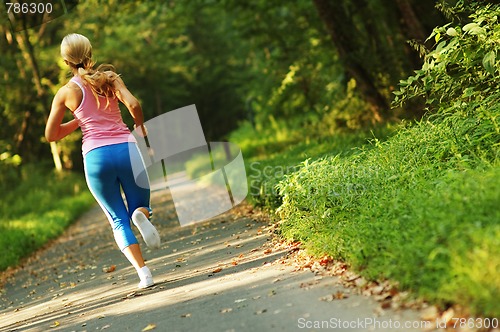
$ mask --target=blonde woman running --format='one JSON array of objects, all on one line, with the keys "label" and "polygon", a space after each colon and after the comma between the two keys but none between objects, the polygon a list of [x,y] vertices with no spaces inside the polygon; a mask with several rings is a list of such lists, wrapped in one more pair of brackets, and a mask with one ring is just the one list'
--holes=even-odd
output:
[{"label": "blonde woman running", "polygon": [[[145,264],[138,242],[132,231],[130,220],[137,226],[148,247],[155,248],[160,247],[160,236],[150,221],[152,210],[150,206],[150,189],[139,186],[136,182],[132,169],[132,163],[144,165],[135,143],[129,142],[130,132],[124,123],[118,105],[118,101],[122,102],[129,111],[137,127],[146,135],[142,108],[138,101],[127,88],[122,80],[111,65],[102,65],[94,69],[91,42],[84,36],[77,33],[65,36],[61,44],[61,56],[72,72],[73,76],[68,84],[59,89],[54,98],[45,131],[46,138],[49,142],[61,139],[80,127],[82,131],[82,150],[86,180],[90,190],[105,213],[112,227],[115,240],[119,248],[137,271],[140,279],[139,288],[152,287],[154,283],[150,270]],[[74,119],[66,123],[62,123],[67,108],[72,112]],[[147,179],[137,179],[143,183],[149,183]],[[122,197],[122,190],[126,198],[126,206]],[[141,175],[147,177],[146,173],[142,171]]]}]

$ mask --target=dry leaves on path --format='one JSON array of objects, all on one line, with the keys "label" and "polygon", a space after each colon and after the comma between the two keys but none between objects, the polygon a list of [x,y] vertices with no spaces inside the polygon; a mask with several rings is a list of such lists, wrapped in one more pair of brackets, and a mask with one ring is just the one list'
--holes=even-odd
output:
[{"label": "dry leaves on path", "polygon": [[141,332],[150,331],[156,329],[156,324],[148,324],[146,327],[141,330]]},{"label": "dry leaves on path", "polygon": [[112,265],[108,267],[103,267],[102,271],[106,273],[110,273],[115,271],[116,269],[116,265]]}]

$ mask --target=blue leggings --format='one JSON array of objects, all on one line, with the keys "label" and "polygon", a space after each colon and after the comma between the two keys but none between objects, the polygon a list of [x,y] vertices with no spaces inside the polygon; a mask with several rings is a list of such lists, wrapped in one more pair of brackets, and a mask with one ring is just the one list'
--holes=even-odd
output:
[{"label": "blue leggings", "polygon": [[[131,160],[135,160],[134,165],[140,160],[143,166],[143,163],[137,147],[134,143],[121,143],[100,147],[92,150],[87,153],[84,158],[84,164],[86,180],[89,188],[91,192],[105,213],[112,227],[115,240],[121,251],[127,247],[138,242],[132,231],[130,219],[133,213],[137,208],[142,207],[148,209],[152,213],[150,206],[150,188],[143,188],[137,184],[133,174]],[[146,173],[142,171],[141,175],[147,179],[139,179],[138,183],[148,183]],[[127,205],[122,197],[122,191],[124,193]]]}]

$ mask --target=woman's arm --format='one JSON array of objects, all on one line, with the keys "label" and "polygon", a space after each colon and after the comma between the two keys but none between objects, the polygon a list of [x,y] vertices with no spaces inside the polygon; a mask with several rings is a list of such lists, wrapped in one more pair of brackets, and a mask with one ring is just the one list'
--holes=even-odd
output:
[{"label": "woman's arm", "polygon": [[77,129],[79,125],[76,119],[73,119],[65,123],[62,123],[64,116],[65,112],[67,108],[65,104],[66,94],[66,87],[62,87],[56,94],[52,103],[50,114],[46,126],[45,131],[45,135],[46,139],[50,142],[59,140],[65,137]]},{"label": "woman's arm", "polygon": [[114,86],[116,95],[119,100],[126,106],[130,113],[137,127],[142,126],[144,122],[144,120],[142,108],[138,100],[132,94],[125,85],[122,79],[118,76],[114,81]]}]

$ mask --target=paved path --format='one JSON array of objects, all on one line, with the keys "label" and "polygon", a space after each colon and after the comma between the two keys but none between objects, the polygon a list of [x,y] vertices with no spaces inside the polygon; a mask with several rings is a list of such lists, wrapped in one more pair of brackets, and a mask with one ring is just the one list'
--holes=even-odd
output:
[{"label": "paved path", "polygon": [[[154,288],[140,291],[136,289],[138,280],[135,272],[115,246],[109,226],[102,212],[96,207],[84,215],[57,240],[39,253],[8,279],[2,290],[0,305],[0,331],[148,331],[317,331],[321,330],[342,331],[421,331],[425,330],[402,328],[407,324],[417,324],[420,318],[417,312],[380,310],[380,305],[370,297],[353,294],[339,283],[336,277],[318,275],[310,271],[298,270],[282,261],[288,251],[271,246],[269,224],[248,206],[242,206],[205,223],[184,227],[178,225],[172,203],[167,194],[156,192],[153,196],[155,219],[163,241],[161,249],[153,251],[145,250],[144,255],[157,283]],[[327,300],[331,294],[350,294],[343,299]]]}]

